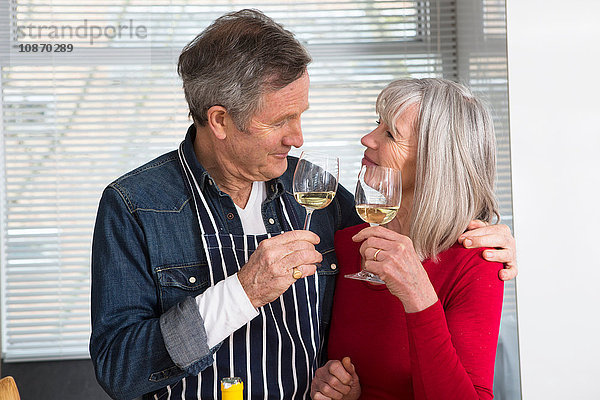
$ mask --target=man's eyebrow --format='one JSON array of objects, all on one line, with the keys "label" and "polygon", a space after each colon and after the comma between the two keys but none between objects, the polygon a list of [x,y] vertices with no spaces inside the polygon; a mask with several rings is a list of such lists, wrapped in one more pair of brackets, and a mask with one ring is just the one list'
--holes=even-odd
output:
[{"label": "man's eyebrow", "polygon": [[310,105],[307,105],[301,112],[292,114],[284,115],[277,119],[277,121],[281,121],[290,119],[291,118],[299,117],[299,116],[310,108]]}]

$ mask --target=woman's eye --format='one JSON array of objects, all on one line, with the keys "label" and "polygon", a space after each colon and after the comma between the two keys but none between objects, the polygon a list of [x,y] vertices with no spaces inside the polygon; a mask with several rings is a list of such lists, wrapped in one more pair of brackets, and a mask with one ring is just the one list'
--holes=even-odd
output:
[{"label": "woman's eye", "polygon": [[375,121],[377,125],[380,125],[381,121],[379,119]]},{"label": "woman's eye", "polygon": [[389,138],[394,139],[394,137],[391,133],[390,131],[386,131],[386,134]]}]

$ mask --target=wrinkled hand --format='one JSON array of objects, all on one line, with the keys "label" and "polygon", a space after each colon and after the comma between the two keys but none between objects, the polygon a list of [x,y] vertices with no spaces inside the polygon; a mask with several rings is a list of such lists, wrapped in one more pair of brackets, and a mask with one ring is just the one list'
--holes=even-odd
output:
[{"label": "wrinkled hand", "polygon": [[[437,295],[422,264],[415,250],[411,239],[401,234],[381,226],[374,226],[363,229],[351,239],[356,242],[363,241],[359,250],[364,260],[364,270],[377,274],[386,284],[389,291],[401,300],[407,313],[420,311],[432,305],[438,300]],[[375,261],[375,253],[380,250]]]},{"label": "wrinkled hand", "polygon": [[349,357],[344,357],[341,362],[338,360],[329,360],[326,365],[316,370],[311,386],[311,398],[314,400],[339,399],[348,400],[354,400],[360,398],[361,390],[359,380],[354,367]]},{"label": "wrinkled hand", "polygon": [[479,220],[472,220],[469,225],[466,232],[461,235],[458,240],[466,248],[491,247],[497,250],[488,249],[483,252],[483,256],[486,260],[504,263],[504,269],[500,270],[498,275],[500,280],[507,281],[513,279],[517,276],[518,270],[516,260],[516,242],[512,235],[508,226],[503,224],[491,225]]},{"label": "wrinkled hand", "polygon": [[283,234],[262,241],[246,263],[238,273],[238,278],[253,306],[257,308],[273,301],[283,294],[296,280],[292,275],[294,267],[299,267],[303,277],[314,274],[317,268],[314,264],[323,260],[323,256],[315,249],[315,245],[319,243],[320,239],[314,232],[298,230],[281,233]]},{"label": "wrinkled hand", "polygon": [[295,281],[292,275],[294,267],[298,267],[302,272],[303,277],[316,273],[315,263],[322,261],[322,255],[313,247],[321,241],[315,233],[304,230],[295,230],[261,241],[258,247],[238,273],[238,278],[254,307],[258,308],[276,299],[292,285]]}]

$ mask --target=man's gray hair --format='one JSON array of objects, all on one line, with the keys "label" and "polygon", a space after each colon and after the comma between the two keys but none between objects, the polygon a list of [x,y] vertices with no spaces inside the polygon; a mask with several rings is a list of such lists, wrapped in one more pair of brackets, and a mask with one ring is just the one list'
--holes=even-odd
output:
[{"label": "man's gray hair", "polygon": [[291,33],[258,10],[245,9],[221,16],[186,46],[179,57],[178,72],[182,78],[184,91],[191,115],[195,123],[205,127],[207,120],[207,112],[210,107],[217,105],[223,106],[228,112],[239,129],[245,131],[253,115],[260,110],[262,97],[264,93],[280,89],[301,77],[311,60],[307,51]]},{"label": "man's gray hair", "polygon": [[399,80],[390,83],[380,94],[377,100],[376,109],[382,121],[396,133],[396,122],[409,107],[418,105],[418,115],[414,127],[418,140],[418,147],[414,201],[410,221],[410,235],[419,256],[436,260],[439,253],[451,247],[465,230],[472,219],[479,219],[490,223],[496,215],[496,223],[500,219],[494,188],[496,168],[496,145],[492,118],[487,108],[467,87],[448,80],[431,78]]}]

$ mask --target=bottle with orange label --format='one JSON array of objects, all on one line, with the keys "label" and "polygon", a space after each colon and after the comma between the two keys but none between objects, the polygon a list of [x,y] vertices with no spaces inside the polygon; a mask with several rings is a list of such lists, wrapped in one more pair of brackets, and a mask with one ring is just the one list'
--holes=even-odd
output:
[{"label": "bottle with orange label", "polygon": [[243,400],[243,383],[241,378],[237,377],[226,377],[221,380],[221,388],[222,400]]}]

